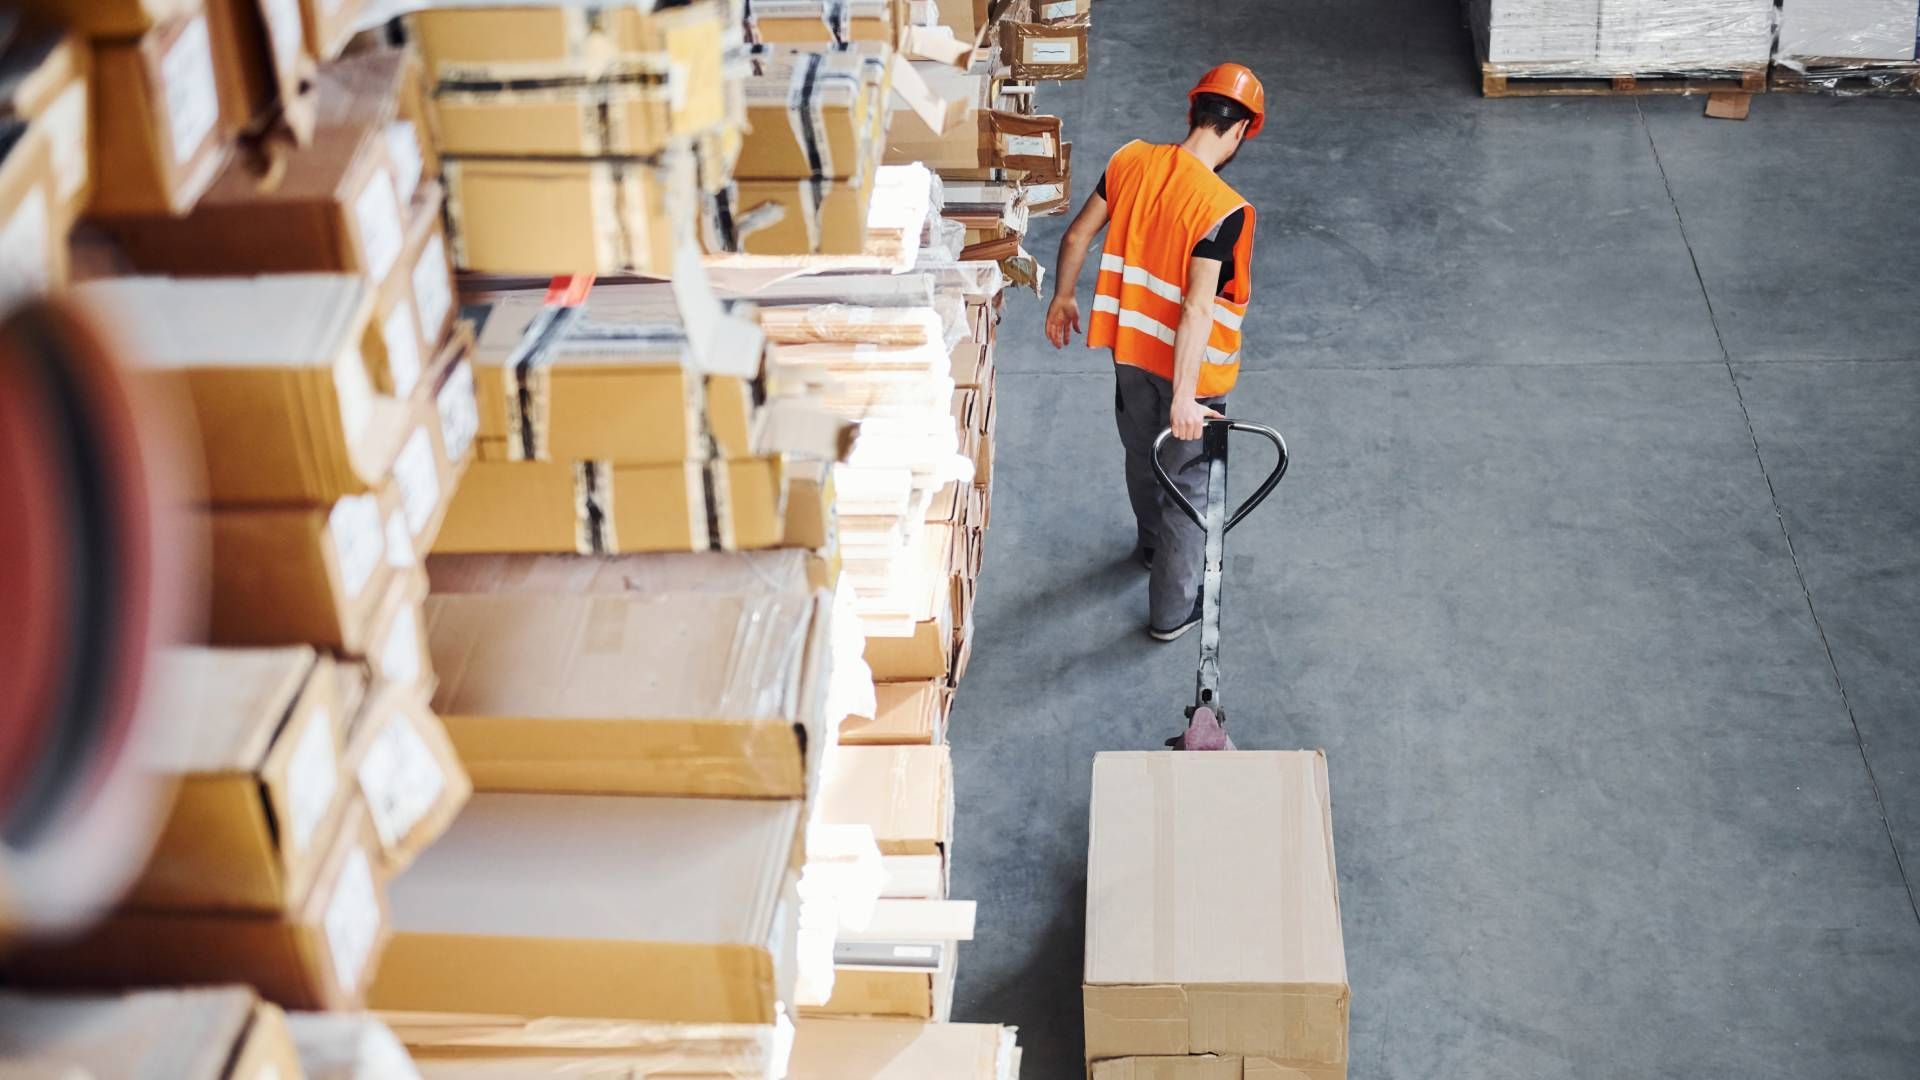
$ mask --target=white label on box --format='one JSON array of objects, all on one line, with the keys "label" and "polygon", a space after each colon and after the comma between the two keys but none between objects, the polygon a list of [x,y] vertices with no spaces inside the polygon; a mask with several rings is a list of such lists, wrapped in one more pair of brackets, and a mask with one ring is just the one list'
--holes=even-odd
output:
[{"label": "white label on box", "polygon": [[388,516],[386,524],[386,553],[388,565],[404,569],[416,565],[417,560],[411,532],[407,527],[403,509],[396,509]]},{"label": "white label on box", "polygon": [[49,133],[57,193],[63,201],[72,199],[88,178],[87,84],[77,79],[48,106],[39,122]]},{"label": "white label on box", "polygon": [[421,532],[431,518],[440,497],[436,466],[429,434],[425,427],[418,427],[410,436],[394,465],[394,476],[399,488],[410,531],[416,534]]},{"label": "white label on box", "polygon": [[373,174],[355,200],[354,212],[361,239],[368,275],[375,282],[383,281],[403,248],[404,230],[392,177],[383,169]]},{"label": "white label on box", "polygon": [[303,42],[303,25],[298,0],[267,0],[264,12],[276,65],[283,77],[298,60]]},{"label": "white label on box", "polygon": [[347,441],[351,443],[359,439],[371,417],[373,405],[373,390],[367,372],[364,358],[357,347],[350,347],[336,364],[334,372],[343,432]]},{"label": "white label on box", "polygon": [[1071,17],[1077,12],[1077,0],[1055,0],[1057,2],[1043,3],[1040,10],[1042,20],[1050,20]]},{"label": "white label on box", "polygon": [[1078,58],[1078,45],[1075,39],[1029,39],[1026,44],[1024,61],[1029,64],[1050,64],[1067,65],[1075,63]]},{"label": "white label on box", "polygon": [[441,766],[407,714],[398,712],[375,738],[358,770],[358,780],[366,798],[383,845],[391,847],[399,843],[435,804],[446,786]]},{"label": "white label on box", "polygon": [[424,168],[424,161],[416,130],[411,121],[397,120],[387,125],[385,135],[389,157],[396,171],[395,180],[399,202],[403,206],[409,205],[415,196]]},{"label": "white label on box", "polygon": [[382,645],[378,662],[381,675],[390,682],[410,686],[417,682],[421,673],[418,626],[412,606],[400,608]]},{"label": "white label on box", "polygon": [[897,945],[892,948],[893,957],[903,959],[923,959],[930,960],[934,958],[936,952],[932,946],[922,945]]},{"label": "white label on box", "polygon": [[37,185],[28,192],[12,215],[0,229],[0,306],[5,306],[18,299],[41,292],[48,285],[47,254],[51,243],[50,214],[44,189]]},{"label": "white label on box", "polygon": [[332,717],[323,709],[317,711],[302,733],[290,757],[288,773],[288,798],[292,849],[296,852],[305,850],[328,813],[337,787],[338,769],[333,740]]},{"label": "white label on box", "polygon": [[1043,134],[1039,135],[1007,135],[1003,137],[1004,157],[1045,157],[1050,158],[1054,156],[1054,141],[1052,135]]},{"label": "white label on box", "polygon": [[340,986],[349,991],[356,990],[380,933],[380,909],[370,862],[365,852],[356,847],[348,856],[324,912],[323,925],[336,978]]},{"label": "white label on box", "polygon": [[382,339],[386,349],[388,371],[398,397],[408,397],[420,379],[421,365],[416,321],[409,301],[402,299],[382,322]]},{"label": "white label on box", "polygon": [[195,17],[162,59],[161,74],[175,165],[186,164],[214,129],[219,113],[219,108],[210,38],[205,17]]},{"label": "white label on box", "polygon": [[1060,200],[1064,195],[1063,185],[1058,183],[1032,185],[1027,188],[1028,201],[1030,205],[1039,205]]},{"label": "white label on box", "polygon": [[336,502],[329,513],[328,526],[334,541],[344,596],[350,601],[359,596],[381,559],[386,542],[383,537],[377,500],[371,495],[354,495],[345,497]]},{"label": "white label on box", "polygon": [[469,451],[478,427],[477,402],[471,366],[463,360],[458,362],[439,391],[436,400],[442,424],[443,441],[449,458],[456,463],[463,460]]},{"label": "white label on box", "polygon": [[452,294],[443,242],[440,234],[436,230],[430,237],[412,271],[414,296],[422,326],[422,338],[436,338],[452,304]]}]

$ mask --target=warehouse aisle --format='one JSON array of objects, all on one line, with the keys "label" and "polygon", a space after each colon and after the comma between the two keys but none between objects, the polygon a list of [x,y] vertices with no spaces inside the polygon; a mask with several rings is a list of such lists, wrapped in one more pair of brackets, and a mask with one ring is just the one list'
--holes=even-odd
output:
[{"label": "warehouse aisle", "polygon": [[[1267,131],[1226,174],[1261,210],[1258,287],[1235,414],[1281,426],[1295,453],[1290,479],[1228,546],[1226,698],[1242,746],[1327,748],[1351,982],[1354,1079],[1548,1080],[1565,1077],[1911,1078],[1920,1067],[1920,918],[1895,853],[1920,877],[1920,466],[1910,420],[1920,409],[1920,316],[1907,256],[1920,245],[1920,104],[1760,97],[1747,124],[1705,121],[1699,99],[1479,100],[1455,6],[1418,0],[1303,0],[1285,5],[1100,0],[1090,80],[1048,90],[1079,144],[1078,198],[1126,137],[1176,137],[1186,85],[1229,51],[1263,75],[1275,104]],[[1089,768],[1096,749],[1150,747],[1178,729],[1197,645],[1158,646],[1143,636],[1144,588],[1132,563],[1105,359],[1043,345],[1040,303],[1012,296],[1000,340],[1000,447],[972,665],[951,722],[959,797],[954,892],[981,900],[979,933],[964,955],[956,1016],[1020,1023],[1030,1077],[1079,1076],[1079,973]],[[1049,261],[1063,221],[1049,218],[1027,245]]]}]

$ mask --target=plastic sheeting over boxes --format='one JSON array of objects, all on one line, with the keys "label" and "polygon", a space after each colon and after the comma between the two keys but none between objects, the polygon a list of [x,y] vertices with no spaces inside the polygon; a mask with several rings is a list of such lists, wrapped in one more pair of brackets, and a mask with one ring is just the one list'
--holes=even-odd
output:
[{"label": "plastic sheeting over boxes", "polygon": [[1469,16],[1484,59],[1500,71],[1515,76],[1604,77],[1619,74],[1690,73],[1764,69],[1770,56],[1773,24],[1773,0],[1469,0]]}]

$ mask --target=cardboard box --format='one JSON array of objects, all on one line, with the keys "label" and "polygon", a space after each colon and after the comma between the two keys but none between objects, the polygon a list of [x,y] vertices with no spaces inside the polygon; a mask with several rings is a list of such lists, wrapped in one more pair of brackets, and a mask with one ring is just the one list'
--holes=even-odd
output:
[{"label": "cardboard box", "polygon": [[404,551],[389,551],[388,519],[400,507],[397,489],[389,488],[381,492],[343,496],[330,506],[272,505],[209,508],[204,515],[211,544],[208,638],[220,645],[279,645],[309,643],[352,653],[363,653],[374,610],[396,568],[411,564],[414,554],[409,541]]},{"label": "cardboard box", "polygon": [[393,272],[407,243],[408,218],[388,161],[385,131],[375,126],[322,128],[310,146],[285,153],[272,177],[263,178],[248,159],[235,158],[191,211],[183,216],[160,214],[125,219],[114,223],[111,229],[135,265],[146,272],[197,275],[228,275],[242,273],[334,272],[361,275],[377,286]]},{"label": "cardboard box", "polygon": [[745,209],[733,216],[741,252],[763,255],[858,254],[864,250],[873,190],[871,169],[852,180],[743,180],[736,182],[736,205]]},{"label": "cardboard box", "polygon": [[404,1046],[383,1021],[370,1015],[297,1012],[287,1016],[287,1026],[297,1050],[305,1080],[417,1080],[417,1074]]},{"label": "cardboard box", "polygon": [[388,1012],[383,1016],[409,1049],[424,1080],[524,1080],[528,1077],[588,1076],[641,1077],[680,1074],[690,1077],[747,1078],[773,1075],[775,1061],[785,1062],[791,1043],[791,1032],[781,1032],[777,1053],[775,1024],[691,1024],[670,1022],[543,1017],[524,1020],[512,1017]]},{"label": "cardboard box", "polygon": [[1005,22],[1000,25],[1001,57],[1010,67],[1012,78],[1019,80],[1072,80],[1086,78],[1089,20],[1085,17],[1050,23]]},{"label": "cardboard box", "polygon": [[950,753],[946,745],[923,746],[842,746],[836,753],[833,771],[821,791],[820,820],[833,824],[863,824],[872,827],[881,854],[918,855],[943,854],[952,837],[952,794]]},{"label": "cardboard box", "polygon": [[750,549],[785,545],[787,491],[783,458],[759,458],[728,462],[685,462],[667,465],[476,461],[463,478],[433,550],[446,553],[519,553],[574,552],[589,554]]},{"label": "cardboard box", "polygon": [[302,93],[311,87],[316,65],[307,44],[304,22],[297,0],[204,0],[210,30],[225,138],[232,139],[244,132],[262,130],[266,121],[277,113],[299,140],[311,136],[311,102],[301,103]]},{"label": "cardboard box", "polygon": [[941,951],[940,967],[936,971],[898,970],[836,967],[833,993],[825,1006],[800,1009],[801,1017],[880,1017],[910,1020],[944,1022],[950,1013],[956,953],[949,948]]},{"label": "cardboard box", "polygon": [[370,0],[299,0],[307,38],[316,56],[323,61],[337,57],[353,35],[363,9]]},{"label": "cardboard box", "polygon": [[434,555],[427,563],[432,593],[496,593],[575,594],[680,592],[808,595],[814,590],[811,552],[784,548],[749,552],[670,553],[596,557],[565,555]]},{"label": "cardboard box", "polygon": [[[1203,755],[1111,751],[1097,755],[1093,773],[1088,875],[1084,1002],[1087,1059],[1208,1054],[1263,1057],[1319,1080],[1345,1076],[1349,998],[1340,919],[1325,758],[1319,752],[1249,752]],[[1225,834],[1213,824],[1230,818],[1243,827]]]},{"label": "cardboard box", "polygon": [[574,160],[446,159],[444,163],[448,236],[455,266],[467,270],[538,276],[628,271],[664,277],[671,273],[676,214],[683,213],[682,196],[692,190],[690,156],[673,152],[664,158],[605,158]]},{"label": "cardboard box", "polygon": [[46,21],[67,26],[89,37],[134,37],[157,25],[199,12],[201,5],[199,0],[24,0],[19,7],[43,17]]},{"label": "cardboard box", "polygon": [[406,404],[374,393],[363,358],[369,341],[373,295],[358,278],[340,275],[282,275],[252,278],[119,278],[88,282],[75,292],[129,339],[141,342],[153,376],[182,388],[194,411],[206,470],[207,496],[215,504],[291,502],[329,504],[345,495],[377,490],[385,481],[410,432],[411,414]]},{"label": "cardboard box", "polygon": [[149,707],[175,725],[179,736],[156,744],[155,769],[178,780],[175,797],[148,865],[129,892],[128,903],[141,908],[278,912],[303,899],[318,871],[323,845],[348,794],[342,779],[340,733],[342,724],[331,661],[304,646],[278,649],[173,648],[161,654],[156,696]]},{"label": "cardboard box", "polygon": [[1091,14],[1093,0],[1032,0],[1032,21],[1039,23],[1052,23],[1069,22]]},{"label": "cardboard box", "polygon": [[67,278],[67,249],[66,224],[60,217],[48,144],[40,131],[20,121],[0,121],[0,210],[0,303],[36,295],[64,285]]},{"label": "cardboard box", "polygon": [[363,663],[372,676],[371,694],[390,687],[423,702],[429,699],[437,684],[436,670],[430,663],[421,604],[426,594],[425,570],[417,565],[393,575],[381,597],[374,613],[364,652],[345,654],[350,658]]},{"label": "cardboard box", "polygon": [[[412,17],[424,51],[436,72],[432,103],[442,150],[448,154],[493,157],[583,157],[648,155],[721,124],[726,117],[723,31],[726,20],[723,4],[707,1],[647,13],[637,8],[607,10],[588,23],[583,13],[560,8],[426,11]],[[593,39],[618,43],[619,55],[602,66],[574,44]]]},{"label": "cardboard box", "polygon": [[[65,223],[52,231],[61,232],[83,213],[92,189],[89,150],[90,129],[88,91],[91,52],[84,40],[70,32],[43,26],[20,25],[0,48],[0,120],[17,120],[33,125],[47,144],[51,156],[55,220]],[[12,248],[12,237],[1,248]]]},{"label": "cardboard box", "polygon": [[767,56],[745,83],[748,130],[733,175],[742,179],[786,179],[817,176],[838,179],[857,178],[874,152],[871,142],[888,99],[884,51],[827,53],[796,52]]},{"label": "cardboard box", "polygon": [[854,42],[890,43],[896,39],[902,19],[899,0],[757,0],[752,6],[751,21],[759,41],[779,45],[791,44],[844,46]]},{"label": "cardboard box", "polygon": [[300,1064],[281,1009],[260,1001],[244,986],[201,990],[150,990],[119,996],[55,996],[0,993],[0,1071],[17,1078],[83,1077],[87,1080],[275,1080],[300,1076]]},{"label": "cardboard box", "polygon": [[1013,1080],[1017,1075],[1014,1029],[995,1024],[935,1024],[888,1020],[809,1018],[798,1023],[788,1080]]},{"label": "cardboard box", "polygon": [[1285,1065],[1266,1057],[1206,1054],[1182,1056],[1146,1056],[1109,1059],[1093,1063],[1091,1073],[1092,1080],[1344,1080],[1346,1073],[1344,1066],[1313,1068]]},{"label": "cardboard box", "polygon": [[363,805],[351,800],[328,839],[312,889],[291,911],[277,915],[199,911],[123,911],[107,916],[73,941],[37,943],[12,954],[3,965],[14,984],[47,987],[117,987],[160,984],[198,986],[240,981],[250,983],[267,999],[287,1008],[350,1009],[358,1006],[365,983],[377,963],[388,928],[384,893],[375,872],[377,846]]},{"label": "cardboard box", "polygon": [[945,742],[946,719],[951,703],[951,690],[940,681],[931,679],[911,682],[880,683],[875,686],[877,703],[874,717],[848,717],[841,726],[839,740],[843,746],[868,745],[925,745]]},{"label": "cardboard box", "polygon": [[90,94],[93,137],[93,190],[89,209],[97,216],[186,212],[206,190],[224,165],[230,149],[224,137],[210,28],[205,16],[197,14],[148,29],[139,38],[94,41]]},{"label": "cardboard box", "polygon": [[369,999],[377,1009],[519,1017],[568,1017],[769,1025],[792,992],[798,904],[792,890],[791,863],[802,814],[801,801],[480,794],[474,797],[449,831],[391,885],[395,935]]},{"label": "cardboard box", "polygon": [[434,703],[479,790],[782,797],[804,796],[818,764],[828,649],[827,603],[810,596],[665,593],[582,596],[514,594],[433,595],[425,603],[432,662],[443,679]]},{"label": "cardboard box", "polygon": [[381,871],[388,876],[405,868],[449,826],[472,792],[472,784],[439,718],[412,694],[386,687],[369,697],[355,719],[345,756],[347,772],[368,809],[379,844]]},{"label": "cardboard box", "polygon": [[955,552],[956,534],[952,529],[928,525],[907,557],[916,560],[916,581],[923,591],[911,599],[915,608],[908,613],[915,619],[910,633],[903,636],[868,635],[865,657],[877,682],[898,682],[948,678],[954,673],[956,634],[960,621],[952,579],[953,569],[960,564]]},{"label": "cardboard box", "polygon": [[399,494],[403,521],[412,552],[423,554],[430,551],[452,504],[462,464],[450,459],[451,448],[446,444],[442,419],[437,396],[412,402],[412,422],[393,467],[393,484]]}]

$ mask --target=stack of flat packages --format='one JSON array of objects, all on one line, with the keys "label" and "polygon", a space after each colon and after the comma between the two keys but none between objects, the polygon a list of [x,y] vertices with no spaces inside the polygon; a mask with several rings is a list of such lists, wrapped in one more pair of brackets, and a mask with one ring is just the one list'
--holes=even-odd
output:
[{"label": "stack of flat packages", "polygon": [[[97,266],[72,295],[143,350],[150,388],[188,406],[204,483],[190,512],[210,542],[203,641],[162,653],[146,707],[158,729],[151,764],[177,787],[152,857],[117,910],[76,938],[10,957],[18,984],[93,987],[249,982],[271,1001],[296,1009],[351,1009],[361,1003],[387,936],[385,886],[446,828],[471,786],[430,703],[436,680],[424,637],[425,554],[434,541],[472,451],[477,417],[468,333],[456,324],[434,159],[422,143],[416,62],[405,52],[375,50],[314,66],[306,22],[271,5],[186,5],[128,39],[143,58],[154,35],[171,36],[161,74],[185,80],[192,67],[170,50],[210,34],[218,92],[208,119],[217,140],[277,128],[278,166],[263,176],[246,155],[215,154],[203,182],[159,168],[144,199],[127,196],[134,179],[101,155],[87,175]],[[92,116],[118,115],[128,90],[107,79]],[[279,97],[278,64],[312,86],[298,101]],[[150,5],[112,4],[87,11],[119,10],[137,22]],[[185,88],[161,118],[186,123]],[[95,42],[95,62],[123,44]]]},{"label": "stack of flat packages", "polygon": [[1905,0],[1782,0],[1775,64],[1801,75],[1812,77],[1842,73],[1912,69],[1920,36],[1920,6]]},{"label": "stack of flat packages", "polygon": [[1347,1075],[1349,1005],[1325,757],[1317,752],[1247,752],[1228,754],[1109,753],[1096,755],[1091,796],[1084,987],[1085,1050],[1090,1076],[1098,1080],[1303,1078],[1307,1080],[1343,1080]]},{"label": "stack of flat packages", "polygon": [[1765,72],[1772,44],[1774,4],[1769,0],[1469,0],[1468,13],[1488,73],[1514,77],[1607,78],[1615,77],[1752,74]]},{"label": "stack of flat packages", "polygon": [[665,276],[673,269],[677,222],[689,216],[698,199],[698,163],[712,155],[707,139],[728,125],[729,97],[736,89],[722,56],[731,16],[724,0],[700,0],[672,8],[635,3],[593,9],[577,4],[437,5],[408,16],[407,25],[425,60],[447,188],[447,215],[455,264],[463,270],[528,275],[586,274],[630,271]]}]

